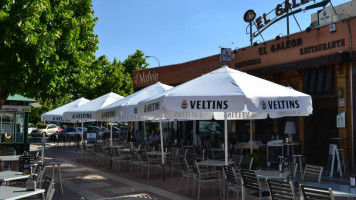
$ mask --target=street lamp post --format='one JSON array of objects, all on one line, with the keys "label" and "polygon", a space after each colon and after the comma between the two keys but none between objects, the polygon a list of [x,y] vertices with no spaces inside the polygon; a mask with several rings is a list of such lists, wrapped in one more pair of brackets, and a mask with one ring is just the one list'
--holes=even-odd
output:
[{"label": "street lamp post", "polygon": [[144,57],[148,58],[152,57],[156,59],[159,65],[160,68],[160,61],[154,56],[146,56]]},{"label": "street lamp post", "polygon": [[[159,120],[160,126],[160,134],[161,150],[162,165],[163,177],[163,181],[165,181],[165,168],[164,155],[163,151],[164,152],[163,140],[162,125],[162,121],[161,119]],[[159,66],[160,68],[160,63],[158,59],[154,56],[144,56],[147,58],[153,57],[154,58],[158,61]]]}]

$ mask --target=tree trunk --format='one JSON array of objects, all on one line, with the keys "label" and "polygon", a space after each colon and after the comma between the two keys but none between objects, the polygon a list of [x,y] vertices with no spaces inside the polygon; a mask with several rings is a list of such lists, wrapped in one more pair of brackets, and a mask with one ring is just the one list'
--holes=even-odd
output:
[{"label": "tree trunk", "polygon": [[9,95],[9,93],[7,89],[0,89],[0,110],[1,108],[7,99]]}]

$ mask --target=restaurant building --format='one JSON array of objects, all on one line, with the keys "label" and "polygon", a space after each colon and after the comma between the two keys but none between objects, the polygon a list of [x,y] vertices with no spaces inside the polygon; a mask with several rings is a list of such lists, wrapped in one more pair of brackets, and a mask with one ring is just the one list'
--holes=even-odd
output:
[{"label": "restaurant building", "polygon": [[[309,163],[322,163],[327,161],[328,157],[329,143],[338,143],[339,148],[343,148],[345,153],[345,159],[352,167],[355,162],[355,155],[354,151],[356,116],[355,104],[356,96],[356,66],[355,62],[356,58],[356,38],[354,38],[356,31],[356,0],[353,1],[340,5],[332,9],[332,22],[321,26],[315,14],[311,16],[311,25],[307,30],[281,37],[277,35],[275,39],[230,51],[233,59],[228,63],[220,62],[220,54],[178,64],[140,70],[133,72],[133,83],[135,91],[148,86],[157,82],[175,86],[195,78],[226,65],[233,68],[303,92],[312,96],[313,102],[313,114],[307,117],[300,117],[258,120],[253,121],[253,139],[265,142],[272,139],[277,135],[281,138],[285,138],[284,131],[286,121],[294,120],[298,132],[292,137],[297,141],[301,142],[300,149],[302,154],[307,158]],[[230,138],[242,132],[248,132],[246,122],[230,121],[228,128]]]},{"label": "restaurant building", "polygon": [[30,104],[35,103],[37,100],[30,99],[17,94],[8,97],[4,104],[0,109],[0,153],[8,154],[12,153],[21,154],[25,151],[29,151],[28,132],[29,113],[31,112],[31,108]]}]

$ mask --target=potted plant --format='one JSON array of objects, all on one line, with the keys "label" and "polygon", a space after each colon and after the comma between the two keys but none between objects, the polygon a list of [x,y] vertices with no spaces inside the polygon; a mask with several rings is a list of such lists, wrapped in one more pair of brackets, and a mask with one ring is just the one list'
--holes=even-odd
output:
[{"label": "potted plant", "polygon": [[259,156],[255,153],[249,153],[245,155],[248,157],[252,157],[253,159],[253,161],[251,169],[253,170],[257,170],[261,168],[261,162]]}]

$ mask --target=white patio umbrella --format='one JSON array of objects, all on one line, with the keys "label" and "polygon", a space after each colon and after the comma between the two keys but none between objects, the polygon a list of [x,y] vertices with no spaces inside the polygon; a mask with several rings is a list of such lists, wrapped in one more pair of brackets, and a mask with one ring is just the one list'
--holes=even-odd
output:
[{"label": "white patio umbrella", "polygon": [[64,105],[54,109],[45,113],[41,114],[41,121],[49,121],[64,122],[68,122],[71,120],[64,120],[63,117],[63,113],[67,111],[69,111],[90,101],[90,100],[87,99],[82,97],[76,100]]},{"label": "white patio umbrella", "polygon": [[[45,113],[41,114],[41,121],[47,121],[66,122],[70,122],[70,120],[64,120],[63,117],[63,113],[67,111],[71,110],[86,103],[91,101],[82,97],[74,101],[64,105],[52,110]],[[42,164],[44,160],[44,149],[45,145],[43,143],[42,147],[42,151],[41,158]],[[45,137],[44,135],[43,137]]]},{"label": "white patio umbrella", "polygon": [[[157,120],[156,118],[142,115],[139,115],[137,109],[138,102],[147,99],[153,95],[157,95],[162,93],[174,87],[167,85],[163,84],[159,82],[138,91],[118,101],[99,110],[98,110],[97,114],[103,118],[101,119],[106,119],[112,121],[140,121],[153,120]],[[164,167],[163,144],[162,133],[161,135],[161,141],[162,159],[162,163]],[[146,138],[145,129],[144,134]]]},{"label": "white patio umbrella", "polygon": [[111,92],[111,93],[106,94],[97,98],[78,107],[66,112],[64,112],[63,116],[64,120],[68,120],[72,122],[82,122],[82,132],[81,137],[83,143],[83,122],[88,121],[95,121],[101,118],[102,117],[97,116],[96,112],[100,109],[117,101],[125,97],[123,97],[115,93]]},{"label": "white patio umbrella", "polygon": [[208,119],[225,120],[225,164],[228,163],[227,153],[228,149],[227,140],[227,119],[263,119],[268,117],[275,118],[287,116],[306,116],[312,114],[312,100],[310,96],[295,90],[248,74],[243,72],[231,69],[225,66],[219,69],[177,86],[167,91],[163,94],[154,96],[139,103],[138,109],[140,114],[161,118],[176,119]]}]

